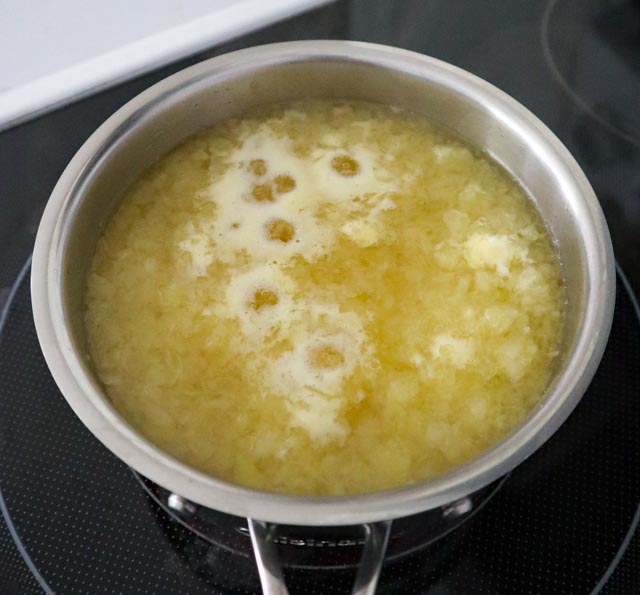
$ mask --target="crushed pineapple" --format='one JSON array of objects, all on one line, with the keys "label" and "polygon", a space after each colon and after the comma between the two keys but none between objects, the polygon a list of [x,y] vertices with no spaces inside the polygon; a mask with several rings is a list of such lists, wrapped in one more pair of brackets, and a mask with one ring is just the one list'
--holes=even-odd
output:
[{"label": "crushed pineapple", "polygon": [[355,494],[398,486],[442,473],[488,448],[522,420],[538,400],[551,376],[560,333],[563,297],[561,270],[549,235],[521,189],[497,165],[431,127],[422,117],[395,109],[361,103],[309,102],[277,107],[223,123],[191,139],[158,162],[132,186],[99,242],[87,283],[86,324],[92,358],[113,404],[137,430],[170,454],[196,468],[229,481],[271,491],[310,494]]}]

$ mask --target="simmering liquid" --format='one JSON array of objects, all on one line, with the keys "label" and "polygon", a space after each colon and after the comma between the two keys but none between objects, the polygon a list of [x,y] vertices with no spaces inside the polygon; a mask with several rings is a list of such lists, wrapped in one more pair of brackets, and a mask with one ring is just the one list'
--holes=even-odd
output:
[{"label": "simmering liquid", "polygon": [[515,427],[537,403],[551,375],[559,341],[563,299],[561,269],[549,235],[523,191],[496,164],[431,127],[422,117],[392,108],[360,103],[307,102],[277,107],[223,123],[192,138],[155,164],[129,191],[99,241],[88,280],[86,325],[93,362],[112,402],[130,424],[165,451],[197,469],[232,482],[271,491],[304,494],[353,494],[390,488],[439,474],[481,453]]}]

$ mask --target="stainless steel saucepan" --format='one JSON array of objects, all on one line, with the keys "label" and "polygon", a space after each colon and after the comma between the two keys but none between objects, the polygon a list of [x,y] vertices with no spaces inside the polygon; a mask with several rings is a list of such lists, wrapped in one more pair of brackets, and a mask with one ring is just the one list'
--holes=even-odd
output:
[{"label": "stainless steel saucepan", "polygon": [[[41,222],[34,250],[31,281],[34,316],[39,340],[52,375],[73,410],[94,435],[121,460],[160,485],[196,503],[234,515],[248,518],[264,590],[270,593],[286,593],[270,537],[272,524],[307,525],[364,525],[368,536],[354,593],[373,593],[392,519],[448,504],[494,481],[528,457],[558,429],[585,392],[604,351],[614,310],[615,272],[610,237],[600,206],[583,172],[561,142],[538,119],[509,96],[479,78],[441,61],[395,48],[345,41],[311,41],[276,44],[238,51],[197,64],[161,81],[123,106],[92,135],[70,162],[52,193]],[[558,371],[539,404],[519,427],[481,456],[439,477],[397,489],[350,497],[304,497],[269,493],[238,486],[196,471],[156,448],[125,422],[111,404],[88,358],[83,320],[83,305],[86,276],[98,237],[128,186],[152,163],[194,133],[257,105],[306,98],[340,98],[388,103],[418,112],[501,163],[531,196],[553,236],[562,262],[568,302]]]}]

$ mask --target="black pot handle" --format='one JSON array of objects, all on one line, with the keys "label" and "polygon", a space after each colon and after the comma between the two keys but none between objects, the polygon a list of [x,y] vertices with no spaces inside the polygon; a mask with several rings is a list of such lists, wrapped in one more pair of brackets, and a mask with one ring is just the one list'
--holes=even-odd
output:
[{"label": "black pot handle", "polygon": [[[277,552],[276,535],[276,525],[249,518],[247,520],[262,588],[264,595],[288,595],[288,590],[285,584]],[[365,542],[358,570],[352,591],[352,595],[374,595],[382,566],[389,537],[392,521],[382,521],[363,525],[365,536]]]}]

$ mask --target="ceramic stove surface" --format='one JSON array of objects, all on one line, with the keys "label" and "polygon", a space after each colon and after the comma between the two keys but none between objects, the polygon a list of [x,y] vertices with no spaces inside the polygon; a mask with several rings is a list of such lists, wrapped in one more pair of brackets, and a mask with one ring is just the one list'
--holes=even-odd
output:
[{"label": "ceramic stove surface", "polygon": [[[169,515],[142,488],[131,472],[96,441],[70,411],[48,374],[34,335],[24,263],[29,257],[39,217],[53,185],[78,147],[108,115],[140,91],[181,67],[216,54],[261,43],[306,38],[349,38],[395,45],[441,58],[483,77],[514,96],[548,124],[574,154],[596,190],[611,229],[617,259],[629,278],[628,286],[620,277],[614,330],[602,365],[584,400],[552,439],[509,477],[484,508],[448,536],[384,565],[380,583],[380,593],[533,593],[604,593],[626,595],[640,592],[640,537],[634,536],[640,493],[640,432],[640,329],[632,295],[640,289],[640,70],[640,3],[629,0],[527,0],[474,2],[353,0],[334,4],[198,56],[0,134],[0,305],[11,297],[0,335],[0,483],[4,524],[0,520],[0,593],[255,593],[260,589],[252,558],[198,537]],[[291,566],[285,572],[293,593],[348,593],[353,576],[352,568],[313,570]]]}]

